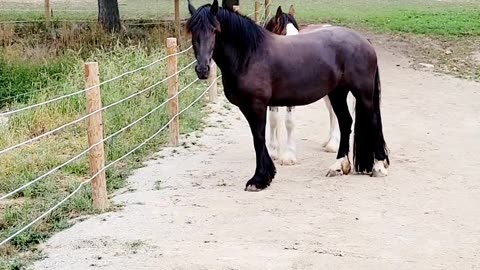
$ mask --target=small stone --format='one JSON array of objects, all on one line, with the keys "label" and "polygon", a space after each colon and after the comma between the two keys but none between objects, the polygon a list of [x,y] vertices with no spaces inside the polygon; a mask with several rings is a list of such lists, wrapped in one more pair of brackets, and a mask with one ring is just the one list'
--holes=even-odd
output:
[{"label": "small stone", "polygon": [[420,66],[427,68],[434,68],[434,65],[425,63],[419,63]]}]

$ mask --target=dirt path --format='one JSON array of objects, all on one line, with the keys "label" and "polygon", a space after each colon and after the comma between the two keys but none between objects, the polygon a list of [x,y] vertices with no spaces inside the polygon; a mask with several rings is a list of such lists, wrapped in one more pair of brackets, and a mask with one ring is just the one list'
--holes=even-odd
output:
[{"label": "dirt path", "polygon": [[244,184],[254,171],[254,154],[251,136],[246,122],[235,107],[227,111],[222,102],[214,106],[209,126],[200,139],[190,136],[196,145],[189,144],[177,152],[166,149],[130,178],[130,190],[114,197],[115,202],[126,204],[123,210],[90,218],[54,236],[44,247],[46,258],[36,263],[34,269],[152,269],[286,269],[480,269],[480,170],[478,158],[480,150],[480,84],[409,69],[407,59],[379,48],[381,75],[383,87],[382,108],[386,139],[391,151],[390,175],[383,179],[364,176],[324,177],[335,156],[321,151],[321,144],[327,135],[328,119],[323,101],[297,109],[298,166],[278,168],[278,174],[271,187],[260,193],[243,192]]}]

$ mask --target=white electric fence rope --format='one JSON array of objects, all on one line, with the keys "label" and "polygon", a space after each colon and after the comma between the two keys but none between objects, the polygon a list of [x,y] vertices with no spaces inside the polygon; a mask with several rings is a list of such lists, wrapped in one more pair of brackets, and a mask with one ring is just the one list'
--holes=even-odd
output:
[{"label": "white electric fence rope", "polygon": [[90,182],[97,176],[108,168],[131,154],[146,144],[167,128],[170,123],[177,117],[183,113],[199,101],[218,80],[222,75],[220,75],[198,96],[193,102],[170,119],[166,124],[150,137],[133,149],[121,157],[105,166],[90,178],[80,183],[80,185],[71,193],[63,199],[58,203],[28,224],[7,238],[0,242],[0,247],[27,229],[59,207],[69,199],[81,190],[82,186]]},{"label": "white electric fence rope", "polygon": [[4,117],[21,112],[26,110],[35,108],[44,105],[57,101],[73,96],[80,94],[105,84],[119,79],[127,75],[129,75],[150,67],[170,57],[177,55],[182,54],[190,50],[193,47],[191,46],[186,49],[177,53],[168,55],[161,58],[147,65],[124,73],[115,77],[102,82],[97,85],[92,86],[82,90],[68,94],[46,101],[18,109],[11,111],[0,113],[0,117]]},{"label": "white electric fence rope", "polygon": [[188,88],[199,80],[198,78],[192,82],[185,87],[181,90],[175,95],[169,98],[162,103],[158,106],[143,116],[126,126],[112,134],[100,141],[92,145],[88,148],[72,158],[60,165],[54,168],[35,179],[8,193],[0,197],[0,201],[7,198],[32,185],[44,178],[54,173],[60,169],[78,159],[82,156],[87,153],[96,146],[107,141],[122,132],[136,124],[145,118],[165,105],[174,98],[183,92]]},{"label": "white electric fence rope", "polygon": [[175,76],[182,72],[194,64],[197,61],[195,60],[175,73],[156,83],[142,90],[124,98],[99,109],[81,117],[71,122],[65,124],[61,126],[43,134],[23,142],[16,145],[11,146],[0,151],[0,155],[15,149],[33,142],[50,135],[72,125],[76,124],[97,113],[105,110],[109,108],[117,105],[128,100],[145,92],[153,88]]}]

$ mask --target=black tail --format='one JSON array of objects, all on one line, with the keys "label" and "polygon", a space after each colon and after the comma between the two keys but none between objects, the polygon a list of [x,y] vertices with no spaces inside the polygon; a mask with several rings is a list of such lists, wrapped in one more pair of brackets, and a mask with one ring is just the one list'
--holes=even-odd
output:
[{"label": "black tail", "polygon": [[383,135],[383,131],[380,108],[380,98],[381,86],[378,66],[377,66],[375,78],[373,97],[373,106],[368,106],[357,99],[356,106],[356,115],[354,135],[354,149],[353,153],[354,159],[354,166],[357,172],[364,173],[368,173],[372,172],[375,157],[378,160],[385,160],[389,165],[388,150]]}]

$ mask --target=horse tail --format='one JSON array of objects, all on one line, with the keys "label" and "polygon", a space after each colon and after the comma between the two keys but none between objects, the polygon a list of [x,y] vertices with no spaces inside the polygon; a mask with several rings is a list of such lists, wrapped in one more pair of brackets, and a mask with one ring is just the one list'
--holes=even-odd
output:
[{"label": "horse tail", "polygon": [[356,111],[354,139],[354,149],[353,153],[355,170],[360,173],[371,172],[373,168],[375,158],[379,160],[385,160],[389,165],[388,150],[384,139],[381,116],[380,107],[381,85],[378,65],[376,66],[373,94],[373,104],[366,104],[362,101],[357,100],[355,109]]}]

